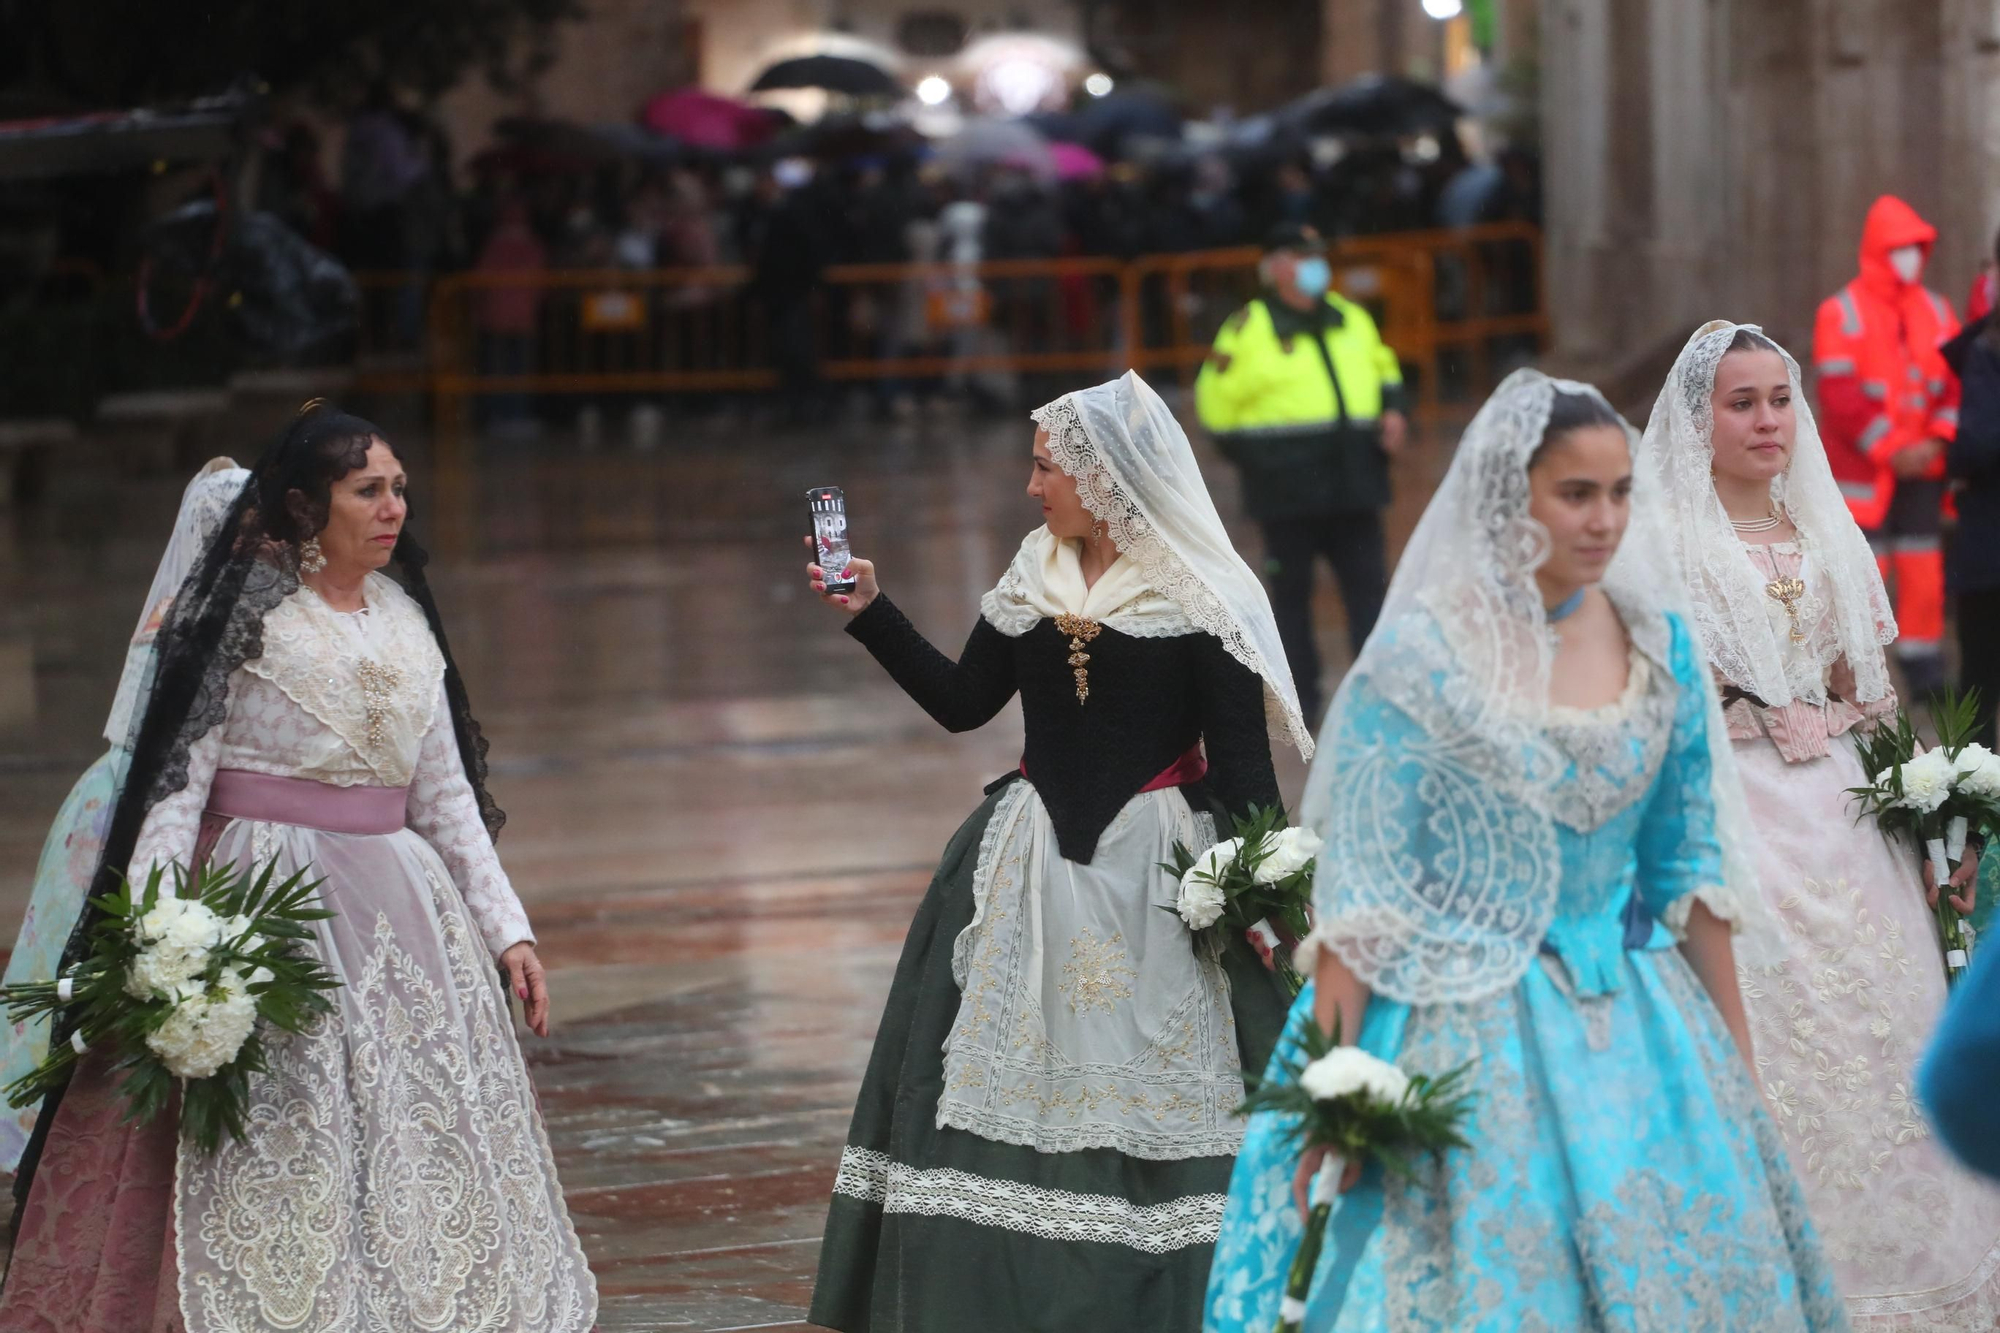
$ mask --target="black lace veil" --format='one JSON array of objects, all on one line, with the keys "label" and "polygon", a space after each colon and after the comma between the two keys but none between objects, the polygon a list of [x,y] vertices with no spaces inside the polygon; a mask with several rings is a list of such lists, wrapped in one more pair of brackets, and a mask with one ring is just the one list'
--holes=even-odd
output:
[{"label": "black lace veil", "polygon": [[[150,689],[133,714],[128,775],[110,821],[89,899],[115,891],[125,873],[147,815],[155,804],[187,787],[190,749],[227,716],[230,677],[243,663],[261,657],[264,619],[270,611],[298,590],[301,550],[326,522],[332,483],[361,464],[372,441],[383,436],[374,424],[317,401],[307,404],[262,455],[209,546],[194,563],[156,637]],[[422,608],[444,661],[444,687],[463,766],[489,833],[496,838],[506,818],[486,789],[488,746],[474,717],[425,573],[430,558],[405,526],[391,557],[404,588]],[[16,1226],[62,1094],[47,1097],[15,1178]],[[87,904],[65,948],[63,970],[80,960],[99,913]],[[51,1044],[69,1040],[72,1026],[60,1017],[51,1032]]]}]

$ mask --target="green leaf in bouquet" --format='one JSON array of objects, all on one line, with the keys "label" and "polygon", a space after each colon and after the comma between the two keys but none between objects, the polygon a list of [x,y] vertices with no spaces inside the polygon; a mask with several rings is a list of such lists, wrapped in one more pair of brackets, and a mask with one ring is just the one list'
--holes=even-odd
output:
[{"label": "green leaf in bouquet", "polygon": [[1939,747],[1954,760],[1966,745],[1978,739],[1978,715],[1979,695],[1976,689],[1960,690],[1954,687],[1948,687],[1932,694],[1930,700],[1932,722],[1938,737]]}]

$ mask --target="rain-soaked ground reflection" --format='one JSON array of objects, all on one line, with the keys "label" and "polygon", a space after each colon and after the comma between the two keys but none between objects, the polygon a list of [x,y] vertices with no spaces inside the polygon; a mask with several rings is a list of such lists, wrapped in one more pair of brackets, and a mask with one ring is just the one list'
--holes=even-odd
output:
[{"label": "rain-soaked ground reflection", "polygon": [[[404,436],[450,635],[493,749],[492,789],[510,815],[499,850],[534,920],[556,998],[556,1032],[529,1047],[568,1197],[604,1294],[602,1328],[612,1330],[800,1328],[837,1152],[904,930],[937,856],[986,783],[1017,761],[1020,720],[1012,708],[978,734],[948,737],[905,699],[803,587],[804,490],[829,482],[846,488],[856,551],[877,560],[884,587],[941,648],[956,654],[987,590],[1039,513],[1022,494],[1031,429],[1025,421],[932,420],[781,431],[711,422],[674,433],[657,452],[584,451],[561,433],[533,442],[471,441],[463,465],[437,468],[421,435]],[[123,652],[185,476],[127,477],[98,443],[66,449],[38,502],[0,517],[0,936],[12,938],[48,824],[74,777],[95,757]],[[1403,462],[1392,535],[1400,543],[1445,459],[1434,443]],[[1232,472],[1202,449],[1218,502],[1254,562],[1254,529],[1238,521]],[[1326,661],[1346,661],[1337,600],[1323,574],[1319,626]],[[1288,796],[1303,778],[1295,759],[1279,767]]]}]

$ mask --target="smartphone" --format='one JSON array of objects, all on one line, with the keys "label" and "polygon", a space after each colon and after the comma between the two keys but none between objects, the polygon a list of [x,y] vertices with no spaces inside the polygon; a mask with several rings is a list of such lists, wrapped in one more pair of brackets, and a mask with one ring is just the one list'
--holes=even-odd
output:
[{"label": "smartphone", "polygon": [[814,487],[807,492],[814,530],[817,563],[825,573],[825,589],[830,594],[845,594],[858,586],[850,567],[852,558],[848,538],[844,492],[839,487]]}]

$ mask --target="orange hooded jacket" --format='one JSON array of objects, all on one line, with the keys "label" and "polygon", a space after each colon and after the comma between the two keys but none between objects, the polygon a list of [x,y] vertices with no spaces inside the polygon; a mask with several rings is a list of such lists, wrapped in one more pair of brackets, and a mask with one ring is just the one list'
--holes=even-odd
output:
[{"label": "orange hooded jacket", "polygon": [[[1820,404],[1819,424],[1832,469],[1858,523],[1865,529],[1879,528],[1887,516],[1896,481],[1888,461],[1894,453],[1934,438],[1949,442],[1957,432],[1958,385],[1939,349],[1960,327],[1947,300],[1917,283],[1906,283],[1888,261],[1891,250],[1917,244],[1928,259],[1938,233],[1908,203],[1887,194],[1877,199],[1868,213],[1861,242],[1859,275],[1818,308],[1814,346]],[[1944,476],[1942,453],[1926,476]]]}]

